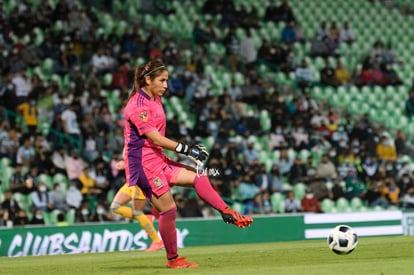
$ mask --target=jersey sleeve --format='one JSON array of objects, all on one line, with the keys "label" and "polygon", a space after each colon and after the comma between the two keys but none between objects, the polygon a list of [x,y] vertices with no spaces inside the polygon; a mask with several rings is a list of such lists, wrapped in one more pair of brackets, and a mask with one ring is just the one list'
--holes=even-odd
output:
[{"label": "jersey sleeve", "polygon": [[140,135],[143,135],[149,132],[157,129],[154,125],[152,115],[148,107],[143,107],[145,108],[141,108],[136,112],[130,116],[130,120],[136,127]]}]

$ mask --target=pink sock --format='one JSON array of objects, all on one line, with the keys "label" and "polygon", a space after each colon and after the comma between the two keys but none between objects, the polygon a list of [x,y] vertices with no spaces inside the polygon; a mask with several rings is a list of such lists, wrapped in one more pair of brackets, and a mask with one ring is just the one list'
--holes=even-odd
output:
[{"label": "pink sock", "polygon": [[198,196],[210,205],[217,210],[221,210],[227,207],[226,203],[223,200],[211,185],[211,184],[207,176],[196,176],[195,180],[194,181],[194,187]]},{"label": "pink sock", "polygon": [[168,259],[173,259],[178,255],[177,250],[177,245],[176,222],[176,207],[171,209],[160,213],[159,219],[159,223],[158,225],[160,234],[164,244]]}]

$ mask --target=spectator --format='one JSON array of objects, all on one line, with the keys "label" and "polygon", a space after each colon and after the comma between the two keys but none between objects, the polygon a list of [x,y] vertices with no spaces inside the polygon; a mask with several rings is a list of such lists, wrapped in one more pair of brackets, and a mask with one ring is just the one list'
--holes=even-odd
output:
[{"label": "spectator", "polygon": [[280,4],[276,9],[273,17],[275,22],[286,22],[284,23],[295,21],[295,19],[293,11],[288,1],[289,0],[283,0]]},{"label": "spectator", "polygon": [[29,222],[28,217],[26,213],[23,209],[20,209],[17,214],[14,220],[13,221],[13,225],[16,226],[24,226],[28,224]]},{"label": "spectator", "polygon": [[110,221],[107,210],[105,208],[102,204],[98,204],[91,218],[92,221],[97,222],[104,223],[108,221]]},{"label": "spectator", "polygon": [[413,209],[414,207],[414,188],[410,188],[412,189],[408,189],[406,194],[402,197],[401,206],[406,209]]},{"label": "spectator", "polygon": [[238,66],[238,61],[240,53],[240,43],[238,38],[236,34],[236,29],[233,27],[231,27],[223,42],[225,46],[227,56],[229,57],[230,67],[231,72],[235,73],[235,72],[239,71]]},{"label": "spectator", "polygon": [[289,22],[284,26],[282,30],[281,37],[282,42],[283,42],[288,45],[292,44],[298,40],[296,34],[295,26],[295,22],[291,21],[292,22]]},{"label": "spectator", "polygon": [[353,31],[350,27],[349,24],[350,23],[346,21],[345,23],[344,21],[342,28],[341,27],[339,38],[340,38],[340,42],[345,43],[351,44],[352,43],[356,40],[355,39]]},{"label": "spectator", "polygon": [[294,28],[296,36],[296,41],[301,43],[305,42],[305,38],[302,30],[300,27],[299,22],[295,21],[294,22]]},{"label": "spectator", "polygon": [[99,194],[98,199],[105,199],[110,188],[111,177],[111,173],[109,165],[102,159],[98,159],[95,164],[95,166],[92,172],[92,173],[95,183],[96,188],[99,190]]},{"label": "spectator", "polygon": [[332,21],[330,26],[329,29],[329,38],[332,44],[335,49],[337,47],[339,42],[340,42],[340,31],[337,25],[337,23],[336,21]]},{"label": "spectator", "polygon": [[30,93],[32,89],[32,84],[30,78],[27,77],[25,68],[21,68],[19,72],[15,73],[12,82],[15,86],[15,90],[17,98],[17,105],[19,105],[27,101]]},{"label": "spectator", "polygon": [[206,31],[202,28],[201,23],[199,20],[195,20],[193,29],[192,34],[194,40],[196,44],[201,46],[205,51],[206,49],[206,45],[209,41],[209,37]]},{"label": "spectator", "polygon": [[238,187],[238,191],[240,195],[240,198],[243,203],[247,203],[252,201],[255,196],[260,192],[260,189],[254,184],[254,180],[251,179],[251,176],[254,175],[254,171],[250,170],[252,171],[246,174],[246,175],[242,177],[241,181]]},{"label": "spectator", "polygon": [[389,202],[389,204],[396,206],[398,206],[400,202],[399,197],[400,199],[400,190],[393,179],[393,178],[390,177],[385,179],[385,183],[381,191],[382,193],[383,198]]},{"label": "spectator", "polygon": [[73,102],[72,101],[69,108],[62,112],[61,118],[63,125],[64,133],[71,137],[72,138],[68,144],[70,148],[74,148],[76,147],[78,142],[81,142],[82,136],[78,121],[78,116],[76,112],[76,108],[78,107],[77,103]]},{"label": "spectator", "polygon": [[271,179],[270,192],[271,194],[275,192],[279,192],[280,193],[284,191],[283,186],[282,178],[280,174],[278,165],[277,164],[273,164],[270,171],[271,175]]},{"label": "spectator", "polygon": [[81,223],[86,223],[91,222],[93,221],[93,217],[91,213],[90,206],[88,201],[83,201],[81,205],[80,209],[77,213],[76,220],[76,222]]},{"label": "spectator", "polygon": [[337,65],[335,69],[334,78],[336,83],[338,83],[338,85],[346,85],[351,84],[352,80],[351,76],[349,71],[345,68],[340,60],[338,60],[337,63]]},{"label": "spectator", "polygon": [[59,212],[57,215],[57,223],[56,225],[60,227],[63,226],[68,226],[69,224],[66,220],[65,214],[63,212]]},{"label": "spectator", "polygon": [[172,38],[170,38],[166,40],[164,48],[162,50],[162,58],[164,63],[169,64],[175,66],[179,65],[180,59],[180,53],[178,49],[174,44]]},{"label": "spectator", "polygon": [[210,20],[207,20],[205,29],[204,30],[205,34],[207,35],[207,39],[210,41],[218,42],[221,41],[222,37],[221,37],[215,24],[214,24],[213,20],[209,19]]},{"label": "spectator", "polygon": [[345,182],[341,180],[337,179],[333,181],[333,185],[331,188],[330,193],[330,197],[333,201],[337,201],[340,198],[344,198],[345,196],[345,192],[344,188],[345,186]]},{"label": "spectator", "polygon": [[387,200],[385,200],[383,196],[381,191],[382,187],[382,182],[376,182],[374,181],[369,183],[369,187],[364,197],[367,202],[369,207],[374,207],[379,206],[383,208],[387,208],[389,204]]},{"label": "spectator", "polygon": [[357,197],[362,198],[366,190],[365,189],[364,182],[360,179],[359,179],[355,170],[354,169],[350,169],[344,179],[345,183],[345,197],[349,200],[350,200],[355,197]]},{"label": "spectator", "polygon": [[287,140],[284,138],[282,127],[279,125],[277,125],[275,131],[270,134],[270,143],[269,145],[272,150],[277,150],[286,149],[288,146]]},{"label": "spectator", "polygon": [[337,177],[337,173],[336,168],[332,161],[331,162],[330,158],[328,154],[323,154],[320,163],[317,165],[316,170],[316,174],[317,178],[321,178],[327,180],[333,180]]},{"label": "spectator", "polygon": [[284,149],[283,148],[280,152],[278,159],[275,160],[274,164],[275,164],[279,167],[279,171],[281,176],[288,176],[294,161],[291,155],[288,154],[288,150]]},{"label": "spectator", "polygon": [[402,174],[402,176],[398,179],[397,184],[397,185],[400,191],[400,197],[403,197],[410,189],[414,188],[414,180],[410,175],[408,172],[406,172]]},{"label": "spectator", "polygon": [[378,162],[374,159],[373,159],[369,156],[367,156],[363,162],[362,165],[362,169],[364,170],[360,171],[363,173],[363,180],[367,180],[371,178],[373,178],[377,171],[378,167]]},{"label": "spectator", "polygon": [[76,180],[70,180],[69,185],[65,195],[65,201],[68,207],[72,209],[79,210],[82,202],[83,200],[83,196],[79,189],[78,190],[78,185],[82,184]]},{"label": "spectator", "polygon": [[243,153],[244,157],[244,160],[247,165],[251,164],[256,160],[258,160],[259,156],[259,155],[258,151],[254,148],[254,142],[249,142],[246,149],[245,149]]},{"label": "spectator", "polygon": [[43,217],[43,211],[39,209],[36,209],[34,212],[34,213],[31,220],[30,220],[29,224],[34,225],[44,225],[45,223],[45,221]]},{"label": "spectator", "polygon": [[270,190],[271,190],[272,184],[272,178],[271,174],[266,171],[266,167],[264,164],[260,164],[260,170],[255,176],[255,180],[256,186],[258,186],[260,190],[260,192],[264,192]]},{"label": "spectator", "polygon": [[267,66],[266,63],[272,63],[272,50],[271,45],[267,39],[263,39],[262,42],[261,46],[259,47],[257,55],[259,63],[262,64],[263,64],[264,62],[265,66]]},{"label": "spectator", "polygon": [[54,208],[50,194],[45,183],[41,182],[37,185],[37,186],[36,190],[31,193],[32,203],[33,201],[33,206],[32,206],[34,210],[38,209],[47,212],[54,210]]},{"label": "spectator", "polygon": [[329,29],[326,21],[322,21],[319,28],[317,29],[316,34],[316,39],[320,41],[326,41],[324,40],[329,39],[330,35]]},{"label": "spectator", "polygon": [[305,196],[302,198],[301,203],[301,207],[303,211],[304,212],[319,213],[323,213],[323,211],[319,202],[315,196],[314,195],[313,191],[309,188],[307,188],[306,191]]},{"label": "spectator", "polygon": [[68,155],[64,146],[59,145],[54,149],[52,154],[51,159],[53,163],[54,167],[56,173],[61,173],[66,175],[66,166],[65,166],[68,156]]},{"label": "spectator", "polygon": [[413,156],[414,154],[414,147],[407,143],[407,141],[406,134],[401,130],[397,130],[395,139],[394,140],[394,145],[397,155],[406,155]]},{"label": "spectator", "polygon": [[332,67],[330,63],[330,59],[326,57],[325,60],[325,66],[321,69],[320,74],[320,81],[323,85],[336,87],[338,84],[338,83],[335,78],[335,71],[333,67]]},{"label": "spectator", "polygon": [[98,76],[103,75],[107,73],[111,73],[113,69],[114,65],[110,57],[106,54],[106,50],[102,47],[99,47],[94,55],[92,56],[91,63],[92,68],[97,70],[96,71]]},{"label": "spectator", "polygon": [[80,176],[87,164],[86,163],[80,156],[79,152],[75,149],[71,150],[71,154],[68,158],[67,156],[66,164],[65,169],[66,167],[66,173],[69,180],[76,179]]},{"label": "spectator", "polygon": [[287,196],[284,202],[284,205],[285,213],[293,213],[302,212],[302,210],[301,201],[295,198],[295,194],[293,190],[289,190],[287,193]]},{"label": "spectator", "polygon": [[148,35],[145,41],[146,51],[147,49],[147,55],[150,60],[153,59],[161,58],[162,54],[160,46],[161,42],[161,37],[159,33],[159,31],[157,27],[152,27],[150,30]]},{"label": "spectator", "polygon": [[290,170],[289,175],[289,183],[291,184],[295,184],[300,182],[304,182],[304,181],[306,177],[306,167],[301,158],[299,155],[297,155]]},{"label": "spectator", "polygon": [[310,148],[310,144],[309,135],[305,128],[302,124],[298,124],[297,126],[293,128],[291,134],[293,138],[294,144],[292,144],[294,149],[297,151],[303,150],[304,149],[309,150]]},{"label": "spectator", "polygon": [[259,209],[261,209],[261,213],[264,214],[270,214],[274,213],[271,202],[270,197],[270,195],[268,191],[266,191],[261,193],[261,201],[260,199],[261,204],[259,205]]},{"label": "spectator", "polygon": [[19,115],[20,115],[24,118],[24,122],[28,129],[28,134],[32,136],[36,134],[38,126],[38,120],[37,113],[38,115],[37,103],[36,99],[32,96],[29,96],[27,100],[23,101],[22,103],[17,106],[17,111]]},{"label": "spectator", "polygon": [[[38,186],[39,182],[39,171],[37,166],[35,165],[34,165],[30,167],[28,172],[25,174],[24,179],[25,184],[28,189],[35,188]],[[33,191],[35,191],[34,189]]]},{"label": "spectator", "polygon": [[246,37],[241,40],[240,43],[240,55],[244,64],[246,71],[250,71],[250,70],[254,69],[255,65],[256,65],[257,57],[258,53],[256,49],[254,39],[250,30],[251,29],[247,29],[246,32]]},{"label": "spectator", "polygon": [[33,163],[35,156],[36,153],[32,143],[29,137],[25,137],[23,141],[23,144],[18,148],[16,158],[16,162],[23,165],[25,167],[30,167]]},{"label": "spectator", "polygon": [[83,172],[79,175],[78,179],[81,184],[81,192],[84,198],[84,199],[88,199],[88,197],[94,197],[100,193],[100,189],[96,188],[96,184],[94,179],[92,176],[92,170],[90,166],[86,166],[83,170]]},{"label": "spectator", "polygon": [[21,210],[21,208],[17,201],[13,198],[13,196],[12,192],[8,191],[6,191],[3,202],[1,204],[1,208],[3,211],[4,214],[5,212],[7,216],[7,220],[6,218],[5,221],[9,220],[14,222],[14,220],[18,217],[19,213]]},{"label": "spectator", "polygon": [[308,67],[307,61],[304,58],[298,68],[296,68],[295,74],[297,83],[302,92],[305,92],[307,88],[313,87],[312,86],[314,81],[314,77],[311,70]]},{"label": "spectator", "polygon": [[53,191],[52,189],[49,193],[52,205],[53,205],[54,209],[59,210],[65,212],[68,210],[68,207],[66,203],[66,197],[64,193],[61,189],[61,184],[59,183],[55,183],[53,186]]},{"label": "spectator", "polygon": [[394,147],[391,143],[389,139],[386,135],[382,135],[380,139],[380,141],[376,148],[377,157],[379,161],[383,163],[388,160],[395,161],[397,157],[396,151]]},{"label": "spectator", "polygon": [[26,180],[24,175],[23,172],[23,165],[18,163],[15,166],[15,172],[11,175],[10,180],[10,191],[13,193],[20,193],[24,195],[28,195],[29,194],[34,190],[33,183],[32,181],[28,180]]}]

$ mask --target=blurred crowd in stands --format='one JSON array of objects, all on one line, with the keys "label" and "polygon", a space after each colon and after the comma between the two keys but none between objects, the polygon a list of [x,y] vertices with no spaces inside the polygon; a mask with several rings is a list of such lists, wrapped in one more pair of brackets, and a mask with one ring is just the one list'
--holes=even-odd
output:
[{"label": "blurred crowd in stands", "polygon": [[[352,43],[356,39],[348,21],[341,27],[334,22],[322,22],[315,35],[309,55],[325,57],[325,66],[320,72],[320,82],[308,68],[306,60],[297,61],[290,45],[305,40],[288,1],[271,1],[264,18],[259,18],[255,9],[235,9],[233,1],[206,0],[200,12],[204,14],[222,14],[220,23],[210,21],[204,26],[196,20],[193,35],[196,50],[189,60],[183,59],[182,50],[173,37],[166,37],[155,28],[147,29],[132,22],[121,36],[115,29],[107,35],[100,32],[99,16],[111,9],[103,3],[98,10],[84,1],[58,0],[55,7],[43,0],[34,11],[28,1],[22,0],[9,14],[5,14],[4,3],[0,3],[0,64],[1,76],[0,99],[1,114],[0,135],[0,156],[4,161],[2,173],[11,168],[10,177],[2,177],[1,187],[10,186],[0,196],[0,226],[12,221],[15,225],[44,224],[44,214],[59,210],[60,216],[74,209],[76,222],[120,221],[120,217],[109,212],[110,198],[124,182],[124,173],[115,168],[116,162],[122,159],[123,137],[123,109],[137,61],[159,58],[174,68],[169,80],[170,96],[178,97],[196,117],[195,126],[191,128],[176,116],[169,120],[167,136],[190,143],[213,137],[214,141],[206,167],[217,174],[210,175],[213,186],[231,203],[242,203],[245,212],[251,214],[267,214],[281,212],[325,212],[320,204],[324,199],[359,198],[368,207],[414,207],[414,171],[409,163],[414,151],[401,130],[394,135],[373,124],[366,115],[360,118],[330,108],[310,96],[309,87],[316,85],[340,86],[345,85],[402,84],[390,65],[401,62],[393,52],[390,44],[378,41],[363,62],[359,72],[350,72],[339,61],[333,69],[329,57],[337,57],[338,43]],[[204,68],[210,63],[204,56],[209,41],[218,41],[226,46],[226,60],[218,60],[234,73],[243,71],[244,85],[234,81],[217,96],[212,94],[212,80]],[[207,217],[216,215],[188,190],[177,188],[175,196],[180,217]],[[259,20],[285,22],[280,41],[264,41],[257,50],[249,29],[258,27]],[[274,82],[266,81],[257,73],[260,61],[275,64],[283,73],[295,72],[297,87],[283,87]],[[262,129],[259,115],[262,110],[267,110],[272,118],[269,132]],[[118,89],[119,107],[114,110],[107,96]],[[276,194],[283,194],[283,209],[276,210],[272,201]],[[276,156],[268,166],[263,156],[263,147]],[[307,186],[302,197],[298,198],[295,194],[297,184]],[[40,43],[36,43],[35,29],[40,29],[45,35]],[[240,27],[246,30],[246,37],[239,40],[235,30]],[[218,28],[230,29],[223,38],[218,35]],[[43,131],[44,122],[51,128]],[[66,86],[60,79],[68,79]]]}]

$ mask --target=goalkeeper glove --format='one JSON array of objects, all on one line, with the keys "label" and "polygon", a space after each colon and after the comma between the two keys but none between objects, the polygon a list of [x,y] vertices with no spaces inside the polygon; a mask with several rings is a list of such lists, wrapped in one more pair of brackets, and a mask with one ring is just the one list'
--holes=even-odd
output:
[{"label": "goalkeeper glove", "polygon": [[192,160],[199,166],[203,166],[203,162],[208,158],[209,154],[206,149],[204,145],[199,144],[191,146],[189,146],[186,144],[179,143],[175,149],[176,152],[186,155]]}]

